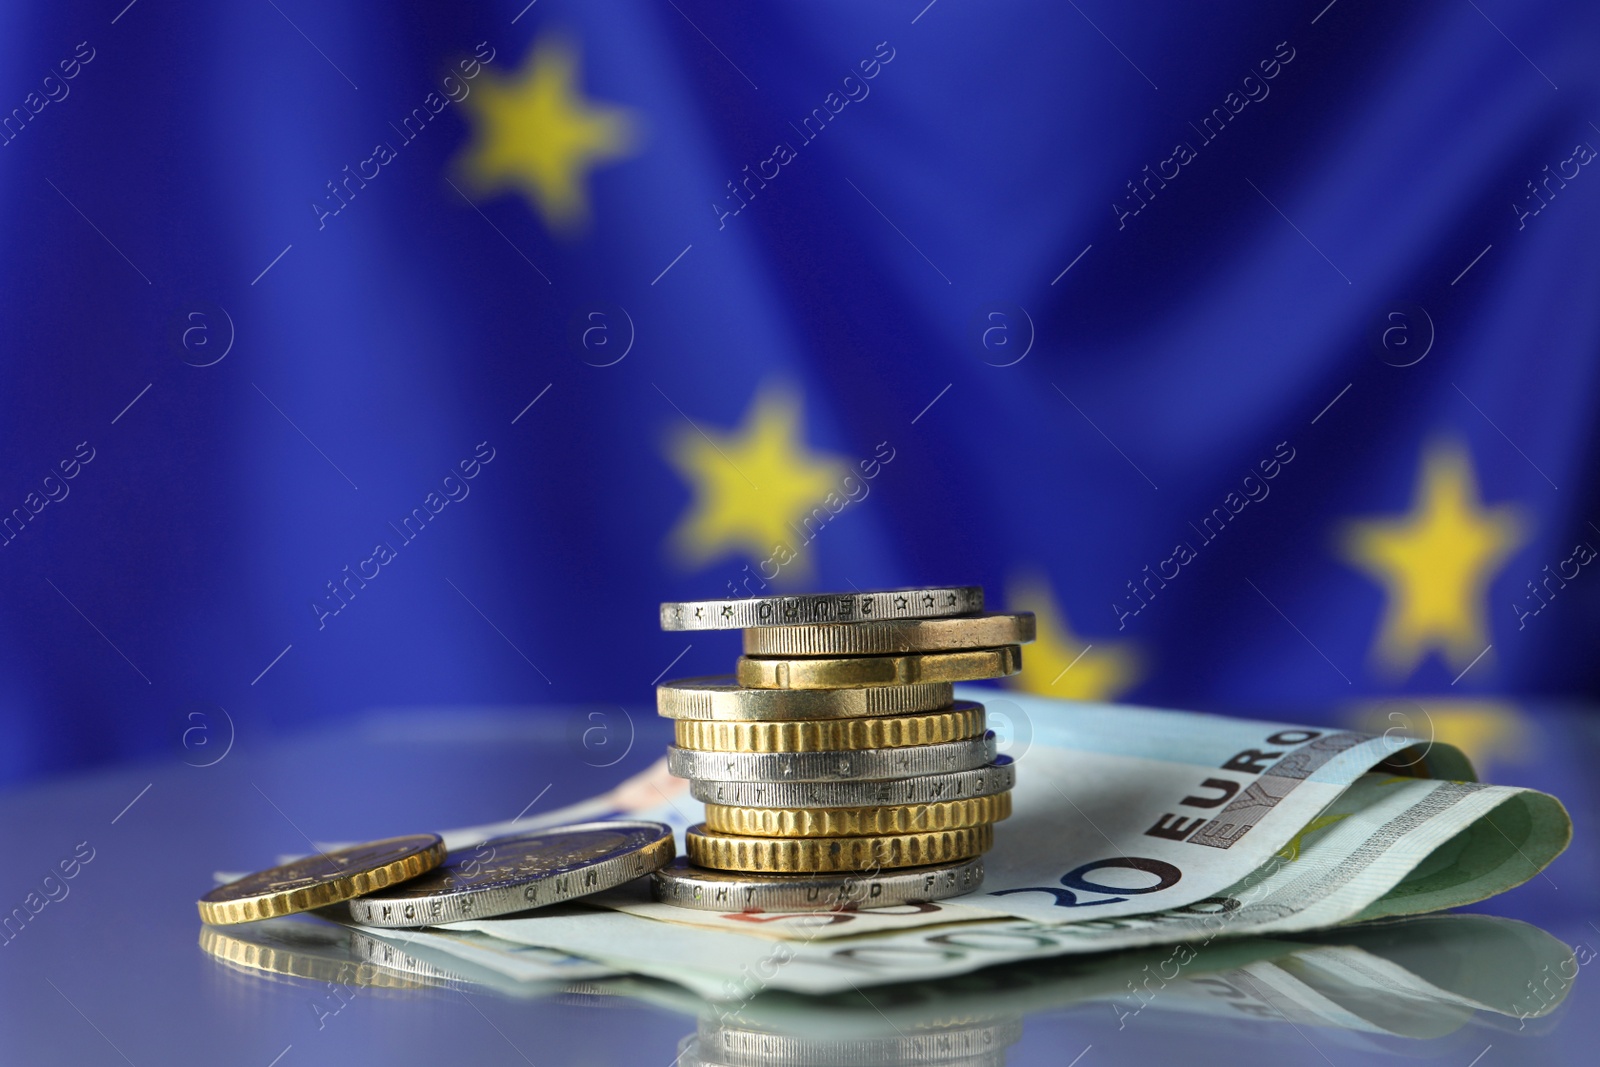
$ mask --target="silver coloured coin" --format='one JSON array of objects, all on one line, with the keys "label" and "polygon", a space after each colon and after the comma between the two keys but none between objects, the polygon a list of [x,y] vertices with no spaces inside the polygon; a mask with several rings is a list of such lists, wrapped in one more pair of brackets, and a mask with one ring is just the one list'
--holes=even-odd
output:
[{"label": "silver coloured coin", "polygon": [[908,685],[808,690],[757,689],[741,687],[731,674],[668,681],[657,686],[658,713],[664,718],[742,721],[773,721],[892,716],[929,712],[948,708],[954,701],[952,682],[917,683]]},{"label": "silver coloured coin", "polygon": [[944,865],[886,871],[876,875],[766,875],[713,870],[693,866],[681,858],[651,875],[654,900],[683,908],[721,912],[761,911],[771,912],[824,911],[851,908],[865,909],[922,903],[975,892],[982,882],[984,873],[981,857]]},{"label": "silver coloured coin", "polygon": [[676,853],[671,829],[667,825],[653,822],[619,821],[586,823],[491,839],[475,847],[451,851],[442,867],[386,890],[349,901],[350,916],[356,923],[378,927],[418,927],[505,914],[579,898],[634,880],[670,862]]},{"label": "silver coloured coin", "polygon": [[845,751],[789,753],[732,753],[695,750],[670,745],[668,749],[668,772],[682,778],[769,783],[792,782],[835,782],[875,779],[906,778],[975,769],[992,762],[996,756],[996,734],[989,730],[983,737],[945,743],[894,748]]},{"label": "silver coloured coin", "polygon": [[891,1037],[854,1039],[800,1036],[718,1025],[711,1019],[701,1019],[698,1035],[698,1048],[701,1055],[735,1067],[766,1067],[779,1063],[805,1064],[809,1067],[856,1067],[865,1063],[880,1067],[905,1067],[953,1063],[1001,1051],[1021,1038],[1022,1024],[1020,1018],[1004,1018],[982,1025],[912,1031]]},{"label": "silver coloured coin", "polygon": [[736,781],[696,778],[691,783],[691,795],[702,802],[736,807],[759,808],[836,808],[923,804],[993,795],[1012,789],[1016,780],[1016,766],[1011,757],[1002,755],[989,764],[975,769],[902,779],[843,781],[784,781],[780,782]]},{"label": "silver coloured coin", "polygon": [[859,656],[906,654],[986,648],[1034,642],[1036,638],[1036,616],[1030,612],[1013,613],[993,613],[944,618],[918,619],[881,619],[863,622],[750,628],[742,633],[744,655],[760,657]]},{"label": "silver coloured coin", "polygon": [[983,611],[984,598],[981,586],[912,588],[860,593],[817,594],[661,603],[660,622],[662,630],[675,631],[719,629],[741,629],[764,626],[846,622],[880,619],[916,619],[968,614]]}]

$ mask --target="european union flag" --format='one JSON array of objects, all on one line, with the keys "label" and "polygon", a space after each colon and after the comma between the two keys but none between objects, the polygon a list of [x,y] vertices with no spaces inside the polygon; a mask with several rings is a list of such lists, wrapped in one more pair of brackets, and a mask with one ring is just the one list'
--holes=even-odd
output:
[{"label": "european union flag", "polygon": [[1023,686],[1050,695],[1437,729],[1483,752],[1511,753],[1530,728],[1513,700],[1596,694],[1595,434],[1600,112],[1592,53],[1600,11],[1570,3],[1260,3],[1231,8],[930,2],[745,6],[516,0],[421,9],[285,0],[229,5],[135,2],[94,7],[13,3],[5,16],[0,142],[8,386],[2,397],[0,780],[219,743],[213,725],[245,743],[380,705],[603,705],[649,715],[653,680],[725,670],[732,639],[657,632],[657,601],[781,591],[981,582],[994,604],[1040,613]]}]

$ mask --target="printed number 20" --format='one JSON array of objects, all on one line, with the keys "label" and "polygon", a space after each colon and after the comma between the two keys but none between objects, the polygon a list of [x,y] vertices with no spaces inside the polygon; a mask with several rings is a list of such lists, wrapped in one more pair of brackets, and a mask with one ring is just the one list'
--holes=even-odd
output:
[{"label": "printed number 20", "polygon": [[[1136,857],[1123,857],[1086,863],[1061,877],[1060,882],[1064,888],[1048,887],[1022,887],[992,892],[988,895],[1002,896],[1017,893],[1040,892],[1050,894],[1055,898],[1054,905],[1061,907],[1084,907],[1123,902],[1128,896],[1115,894],[1139,895],[1164,890],[1178,883],[1182,876],[1181,870],[1174,865],[1160,860]],[[1085,878],[1088,873],[1107,868],[1121,868],[1141,871],[1155,876],[1158,880],[1156,884],[1142,888],[1128,888],[1103,885]],[[1100,894],[1113,894],[1105,899],[1079,902],[1077,892]]]}]

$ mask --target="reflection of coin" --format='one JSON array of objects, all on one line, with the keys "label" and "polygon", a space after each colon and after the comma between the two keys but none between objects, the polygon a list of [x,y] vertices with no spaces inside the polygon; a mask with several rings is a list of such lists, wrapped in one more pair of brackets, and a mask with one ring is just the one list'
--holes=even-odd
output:
[{"label": "reflection of coin", "polygon": [[998,647],[1033,642],[1036,634],[1036,620],[1032,612],[1009,614],[989,614],[950,618],[907,620],[877,620],[865,622],[752,628],[743,632],[743,652],[753,656],[857,656],[898,654]]},{"label": "reflection of coin", "polygon": [[953,703],[952,683],[943,682],[850,689],[786,691],[743,688],[732,675],[674,680],[657,686],[658,713],[663,717],[676,720],[695,719],[771,721],[824,719],[911,714],[947,708]]},{"label": "reflection of coin", "polygon": [[216,959],[238,969],[360,987],[404,989],[471,984],[466,979],[391,949],[382,960],[373,958],[375,947],[383,944],[358,931],[329,924],[287,919],[281,923],[271,922],[237,931],[201,926],[199,948]]},{"label": "reflection of coin", "polygon": [[703,1018],[698,1033],[698,1051],[703,1058],[738,1067],[800,1062],[815,1067],[845,1067],[862,1063],[888,1067],[945,1064],[955,1067],[975,1059],[980,1063],[995,1055],[995,1063],[1003,1063],[1004,1049],[1021,1038],[1022,1021],[1013,1017],[978,1026],[943,1027],[899,1033],[891,1037],[849,1038],[792,1035],[725,1025]]},{"label": "reflection of coin", "polygon": [[902,747],[940,743],[980,736],[986,728],[983,705],[964,701],[948,710],[909,716],[778,722],[683,720],[674,724],[677,745],[700,750],[735,752],[800,752]]},{"label": "reflection of coin", "polygon": [[993,828],[989,825],[925,833],[847,837],[789,839],[748,837],[714,833],[700,823],[686,830],[686,852],[691,864],[725,870],[768,873],[861,871],[938,864],[975,857],[993,846]]},{"label": "reflection of coin", "polygon": [[439,835],[427,834],[387,839],[309,857],[250,875],[210,891],[198,903],[201,921],[214,925],[247,922],[300,912],[350,899],[411,879],[439,865],[445,858],[445,848]]},{"label": "reflection of coin", "polygon": [[741,629],[764,626],[861,621],[882,618],[925,618],[967,614],[983,610],[983,591],[979,586],[900,589],[862,593],[819,594],[663,603],[660,609],[660,625],[663,630]]},{"label": "reflection of coin", "polygon": [[799,753],[740,753],[706,752],[674,746],[668,748],[668,772],[682,778],[753,782],[833,782],[867,779],[900,778],[975,769],[995,760],[995,736],[991,731],[983,737],[945,743],[898,748]]},{"label": "reflection of coin", "polygon": [[646,874],[671,861],[675,853],[671,828],[659,822],[615,822],[587,823],[491,839],[476,847],[452,851],[445,864],[427,875],[390,890],[351,901],[349,907],[354,922],[379,927],[417,927],[499,915],[548,905],[608,889]]},{"label": "reflection of coin", "polygon": [[902,834],[960,828],[1002,821],[1011,814],[1012,806],[1009,792],[990,796],[925,804],[835,808],[794,808],[738,807],[709,804],[705,810],[705,824],[710,831],[726,834],[765,837],[828,837]]},{"label": "reflection of coin", "polygon": [[983,880],[982,859],[972,859],[949,864],[867,875],[767,875],[727,872],[690,866],[682,859],[652,874],[652,892],[656,900],[676,906],[708,911],[731,912],[751,910],[781,912],[886,907],[932,901],[977,891]]},{"label": "reflection of coin", "polygon": [[1020,646],[1010,645],[996,648],[914,654],[836,657],[803,657],[783,658],[742,656],[737,660],[736,677],[742,686],[770,689],[819,689],[910,684],[920,682],[953,682],[996,678],[1018,673],[1022,666]]},{"label": "reflection of coin", "polygon": [[974,769],[900,779],[810,782],[804,781],[726,781],[700,777],[691,782],[691,796],[705,803],[742,807],[786,808],[834,808],[891,805],[927,804],[963,798],[989,796],[1012,789],[1016,781],[1016,766],[1010,757],[1000,755],[991,764]]}]

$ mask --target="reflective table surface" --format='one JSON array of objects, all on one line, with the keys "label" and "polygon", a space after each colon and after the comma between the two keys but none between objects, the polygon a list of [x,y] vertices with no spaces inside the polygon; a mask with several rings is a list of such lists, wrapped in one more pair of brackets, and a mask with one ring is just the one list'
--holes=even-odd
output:
[{"label": "reflective table surface", "polygon": [[962,977],[815,997],[768,993],[733,1009],[708,1004],[672,983],[622,976],[523,986],[453,958],[403,948],[311,917],[213,930],[200,925],[194,904],[219,871],[253,870],[322,841],[368,839],[491,822],[564,806],[597,794],[650,764],[670,737],[666,723],[618,709],[531,710],[466,708],[375,714],[353,727],[276,745],[252,744],[229,723],[208,722],[209,737],[176,745],[169,761],[51,783],[0,797],[7,860],[0,872],[0,1062],[40,1064],[238,1064],[279,1067],[332,1063],[750,1065],[825,1064],[1098,1065],[1126,1063],[1350,1065],[1424,1059],[1462,1067],[1595,1062],[1600,998],[1589,964],[1600,950],[1599,856],[1592,832],[1600,720],[1577,710],[1541,714],[1519,763],[1487,766],[1484,778],[1553,791],[1569,806],[1576,828],[1573,847],[1532,883],[1464,912],[1281,938],[1216,942],[1179,975],[1161,974],[1166,948],[1001,967]]}]

